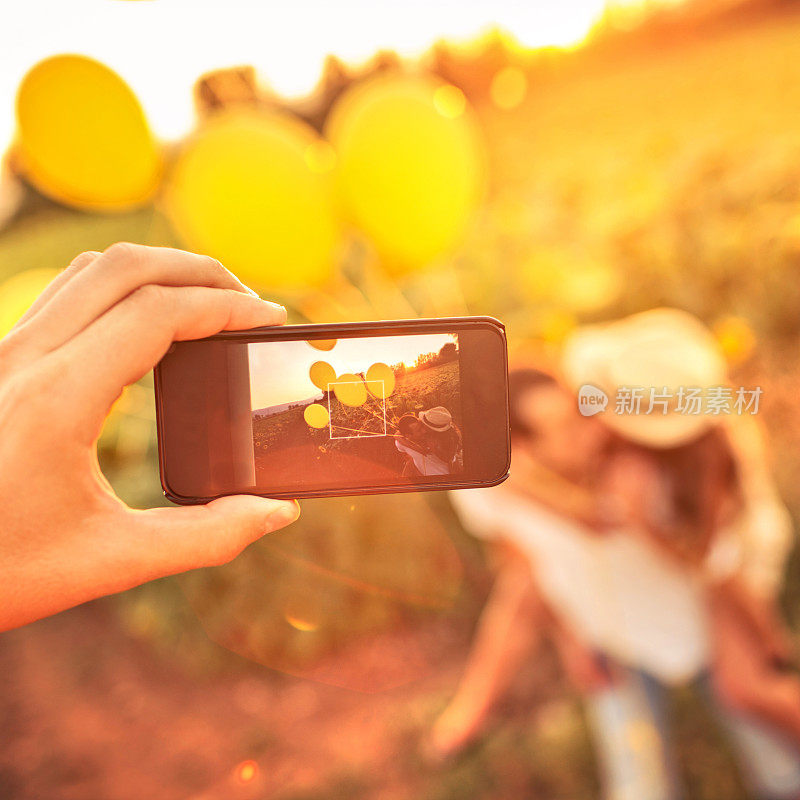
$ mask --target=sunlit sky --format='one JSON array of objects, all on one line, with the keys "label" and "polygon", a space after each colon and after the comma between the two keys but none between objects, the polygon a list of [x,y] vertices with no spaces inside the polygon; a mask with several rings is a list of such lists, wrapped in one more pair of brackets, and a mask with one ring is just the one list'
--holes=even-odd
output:
[{"label": "sunlit sky", "polygon": [[446,343],[454,340],[447,334],[416,335],[340,339],[331,351],[317,350],[304,341],[270,342],[250,344],[248,348],[251,382],[251,406],[254,410],[319,397],[320,393],[309,378],[309,369],[315,361],[327,361],[338,374],[365,372],[373,363],[382,362],[390,365],[401,363],[412,366],[420,354],[438,351]]},{"label": "sunlit sky", "polygon": [[500,27],[526,46],[571,45],[581,41],[608,5],[620,6],[639,5],[647,0],[402,0],[286,0],[280,3],[273,0],[144,0],[140,2],[114,0],[7,0],[0,11],[0,151],[4,150],[14,132],[14,96],[24,73],[40,59],[58,53],[80,53],[95,57],[120,73],[136,91],[158,136],[174,140],[191,128],[193,117],[191,86],[199,75],[214,68],[245,64],[254,64],[262,81],[287,97],[306,94],[318,80],[326,54],[332,53],[351,63],[362,63],[378,50],[390,48],[409,58],[418,55],[440,38],[466,43],[487,30]]}]

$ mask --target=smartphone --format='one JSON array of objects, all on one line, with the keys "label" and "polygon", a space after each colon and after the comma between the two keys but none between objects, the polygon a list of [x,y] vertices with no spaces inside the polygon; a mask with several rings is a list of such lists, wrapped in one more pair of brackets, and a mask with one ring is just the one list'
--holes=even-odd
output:
[{"label": "smartphone", "polygon": [[277,498],[300,498],[492,486],[506,479],[510,460],[506,339],[503,324],[488,316],[322,325],[297,325],[222,333],[205,339],[174,343],[154,371],[161,484],[168,499],[180,504],[198,504],[223,495],[248,493]]}]

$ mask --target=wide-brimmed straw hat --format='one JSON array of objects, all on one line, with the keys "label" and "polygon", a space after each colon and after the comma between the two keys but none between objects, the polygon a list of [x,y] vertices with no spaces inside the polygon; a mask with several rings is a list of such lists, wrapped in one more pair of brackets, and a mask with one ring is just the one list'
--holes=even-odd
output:
[{"label": "wide-brimmed straw hat", "polygon": [[[725,385],[725,360],[712,334],[699,320],[687,313],[676,309],[660,308],[637,314],[615,322],[578,329],[566,342],[562,359],[563,375],[570,387],[578,393],[587,386],[601,390],[608,398],[608,405],[597,416],[627,439],[643,445],[658,448],[678,447],[698,437],[721,417],[704,413],[686,413],[678,408],[677,400],[680,390],[701,389],[703,398],[709,388]],[[643,389],[640,413],[619,413],[618,399],[629,389]],[[663,404],[648,414],[650,389],[662,396],[672,396],[665,413]]]},{"label": "wide-brimmed straw hat", "polygon": [[438,406],[419,413],[418,418],[426,427],[436,432],[443,432],[452,428],[452,417],[449,411],[444,407]]}]

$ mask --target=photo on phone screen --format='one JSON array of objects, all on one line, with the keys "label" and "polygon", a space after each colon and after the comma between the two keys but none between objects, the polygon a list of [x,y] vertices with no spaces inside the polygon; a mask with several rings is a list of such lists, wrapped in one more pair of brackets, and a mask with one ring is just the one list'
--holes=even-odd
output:
[{"label": "photo on phone screen", "polygon": [[458,333],[432,333],[428,334],[249,343],[248,354],[256,485],[278,485],[295,475],[304,482],[325,483],[333,475],[345,476],[357,483],[367,482],[390,483],[407,478],[461,474],[464,464]]},{"label": "photo on phone screen", "polygon": [[507,358],[505,332],[500,322],[483,317],[287,326],[280,328],[225,332],[203,340],[174,343],[155,371],[160,475],[166,495],[178,503],[195,503],[226,494],[246,492],[275,497],[310,497],[494,485],[506,477],[510,458],[507,395]]}]

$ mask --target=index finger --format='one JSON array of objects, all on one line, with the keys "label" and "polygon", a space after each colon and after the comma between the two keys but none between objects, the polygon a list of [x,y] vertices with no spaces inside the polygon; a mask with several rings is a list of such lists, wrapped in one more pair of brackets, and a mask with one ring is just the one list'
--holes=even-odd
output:
[{"label": "index finger", "polygon": [[150,284],[169,286],[203,286],[212,288],[229,289],[256,296],[254,292],[243,284],[215,258],[170,248],[118,243],[108,248],[81,269],[72,271],[48,300],[20,329],[17,335],[17,346],[42,353],[52,350],[62,345],[118,303],[141,287]]},{"label": "index finger", "polygon": [[67,282],[79,271],[84,268],[102,254],[98,251],[86,251],[81,253],[72,260],[68,267],[56,276],[17,322],[13,328],[18,328],[38,313]]},{"label": "index finger", "polygon": [[86,418],[94,436],[95,429],[123,388],[139,379],[157,364],[174,341],[204,338],[225,330],[241,330],[254,327],[284,324],[286,317],[286,308],[237,291],[202,287],[164,287],[151,284],[141,288],[108,311],[62,347],[43,360],[52,365],[62,382],[63,396],[80,405],[80,418]]}]

